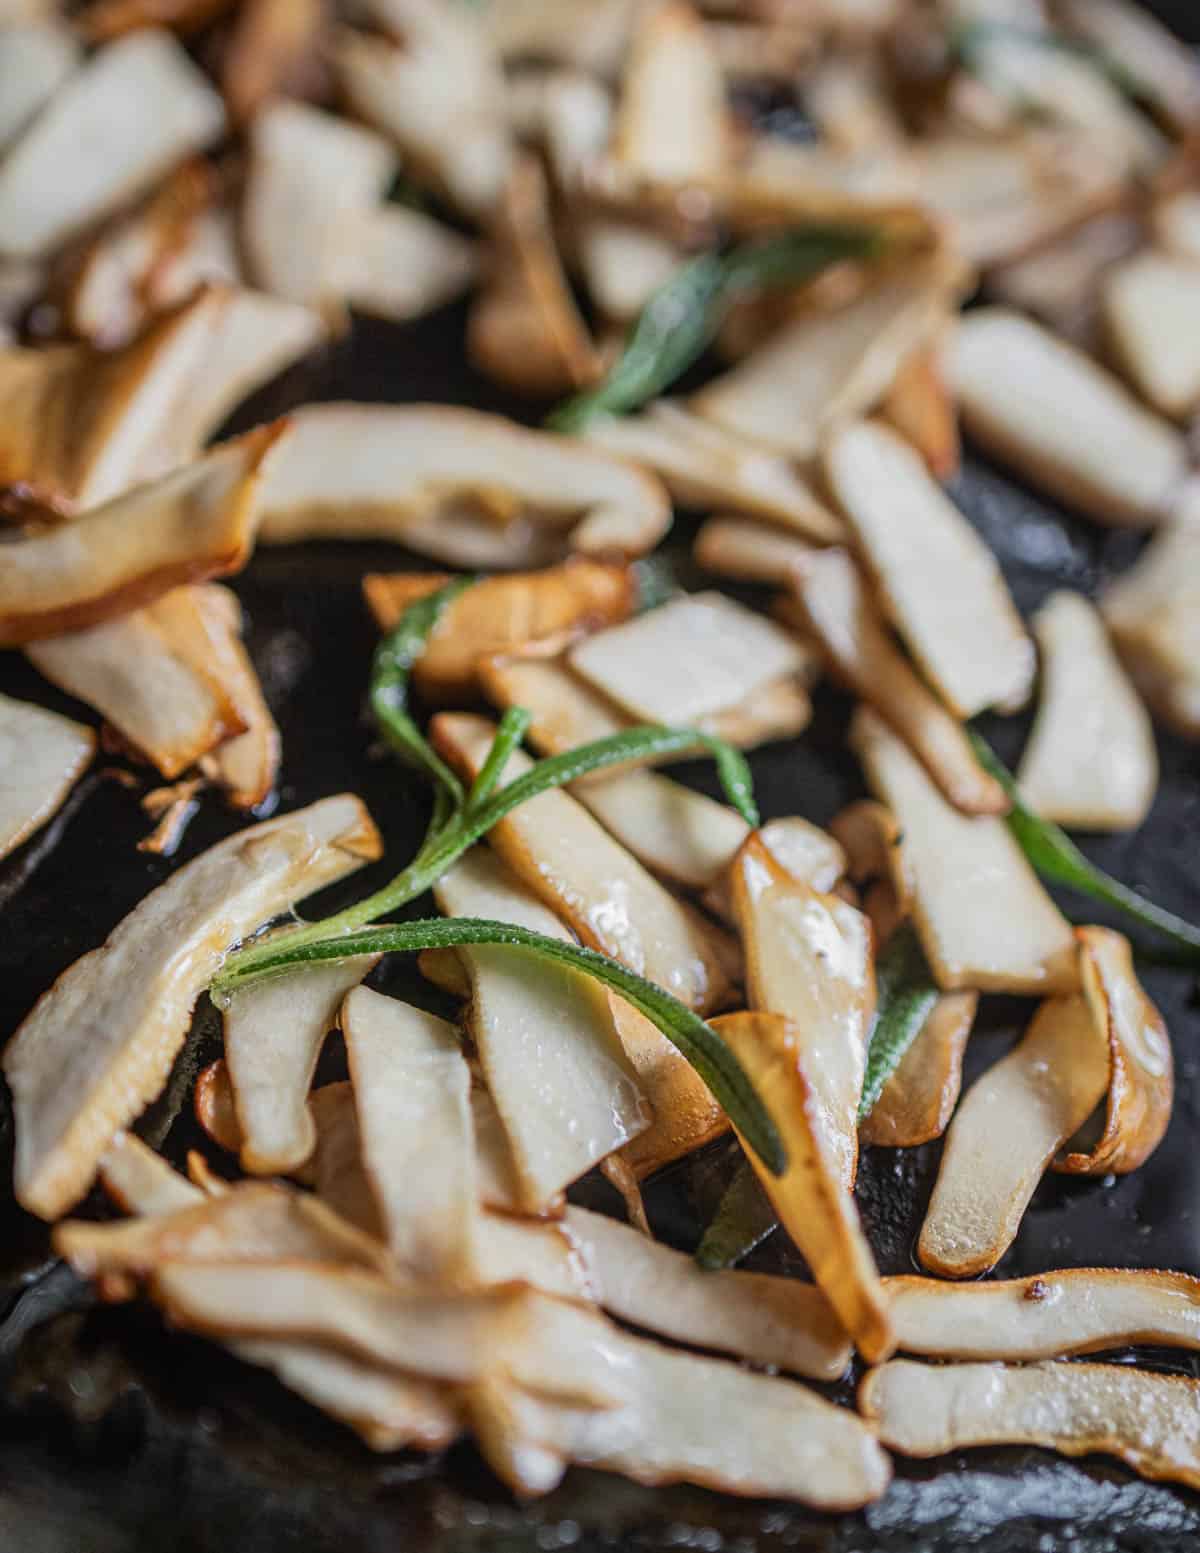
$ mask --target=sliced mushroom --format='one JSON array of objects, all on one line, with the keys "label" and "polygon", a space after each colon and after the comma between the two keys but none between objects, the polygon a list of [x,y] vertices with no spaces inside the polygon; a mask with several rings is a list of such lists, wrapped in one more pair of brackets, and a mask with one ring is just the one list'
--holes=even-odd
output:
[{"label": "sliced mushroom", "polygon": [[13,1092],[18,1138],[14,1186],[21,1205],[49,1220],[57,1216],[86,1190],[113,1136],[158,1093],[185,1038],[195,1000],[211,980],[225,951],[238,939],[294,902],[379,856],[380,840],[362,804],[346,794],[235,834],[174,873],[116,928],[105,944],[67,970],[24,1021],[4,1054],[3,1067]]},{"label": "sliced mushroom", "polygon": [[[522,1209],[542,1214],[569,1184],[647,1127],[649,1118],[633,1069],[623,1053],[606,994],[575,971],[491,945],[459,951],[472,983],[468,1023],[481,1060],[488,1087],[507,1134],[520,1184]],[[512,922],[556,938],[569,938],[557,919],[488,851],[478,847],[455,865],[434,887],[439,906],[446,914]]]},{"label": "sliced mushroom", "polygon": [[140,194],[178,162],[219,140],[226,123],[220,99],[169,33],[147,28],[102,49],[65,84],[6,158],[0,171],[0,252],[30,257],[47,254],[62,242]]},{"label": "sliced mushroom", "polygon": [[1193,129],[1200,115],[1200,72],[1191,49],[1143,7],[1114,0],[1061,0],[1060,8],[1069,29],[1090,44],[1106,62],[1111,62],[1136,83],[1138,95],[1146,98],[1173,128],[1183,134]]},{"label": "sliced mushroom", "polygon": [[78,17],[77,22],[90,42],[103,42],[146,27],[168,27],[185,34],[203,27],[230,7],[232,0],[89,0]]},{"label": "sliced mushroom", "polygon": [[953,346],[952,371],[966,428],[990,453],[1013,465],[1033,482],[1104,524],[1149,528],[1160,522],[1187,470],[1188,458],[1182,435],[1162,419],[1141,408],[1103,368],[1024,317],[999,309],[983,309],[963,317]]},{"label": "sliced mushroom", "polygon": [[225,1058],[218,1058],[204,1068],[197,1074],[193,1090],[193,1114],[197,1123],[210,1141],[227,1152],[235,1154],[240,1152],[242,1138],[233,1091]]},{"label": "sliced mushroom", "polygon": [[1170,254],[1193,263],[1200,261],[1200,192],[1185,189],[1162,198],[1152,208],[1151,221],[1154,234],[1159,244]]},{"label": "sliced mushroom", "polygon": [[[894,875],[892,853],[902,839],[901,829],[891,811],[883,804],[871,799],[862,799],[851,802],[830,821],[829,832],[844,853],[844,872],[856,885],[883,878],[893,879]],[[903,908],[907,910],[910,895],[906,888],[897,888],[897,894]],[[907,881],[899,877],[898,886],[906,886]]]},{"label": "sliced mushroom", "polygon": [[613,154],[619,165],[638,175],[666,183],[719,174],[728,159],[731,137],[723,72],[704,26],[687,0],[670,0],[665,4],[643,11],[632,36],[622,75],[619,106],[614,129]]},{"label": "sliced mushroom", "polygon": [[1084,349],[1097,345],[1098,316],[1103,280],[1112,266],[1128,258],[1142,246],[1145,235],[1142,220],[1127,210],[1114,210],[1088,220],[1061,237],[1010,264],[992,269],[987,278],[987,293],[1001,304],[1033,314],[1058,334]]},{"label": "sliced mushroom", "polygon": [[898,1360],[868,1374],[859,1391],[859,1408],[876,1426],[883,1443],[907,1455],[926,1457],[986,1444],[1039,1445],[1073,1457],[1099,1452],[1116,1457],[1146,1478],[1200,1485],[1200,1455],[1196,1448],[1195,1420],[1200,1384],[1194,1379],[1141,1372],[1126,1365],[1045,1363],[1021,1367],[992,1364],[933,1366]]},{"label": "sliced mushroom", "polygon": [[527,559],[531,539],[545,549],[637,555],[652,549],[669,527],[671,514],[667,494],[653,477],[615,457],[577,441],[526,429],[495,415],[444,406],[382,406],[331,404],[303,407],[291,417],[293,433],[286,456],[277,462],[264,496],[261,529],[264,541],[278,543],[313,538],[393,538],[416,550],[458,561],[467,538],[488,546],[482,564],[511,569],[552,559],[546,554]]},{"label": "sliced mushroom", "polygon": [[[852,559],[843,551],[831,550],[812,554],[792,573],[792,595],[803,623],[821,645],[833,674],[849,689],[875,707],[920,760],[945,797],[966,814],[1006,813],[1010,803],[1000,785],[978,765],[964,729],[917,675],[895,645],[875,611],[872,598]],[[901,510],[892,485],[894,520]]]},{"label": "sliced mushroom", "polygon": [[561,1222],[541,1222],[494,1213],[478,1215],[472,1237],[472,1261],[469,1269],[473,1284],[480,1286],[523,1283],[543,1293],[589,1305],[595,1303],[594,1291],[587,1276],[582,1256]]},{"label": "sliced mushroom", "polygon": [[917,1248],[922,1263],[943,1277],[967,1278],[989,1271],[1012,1243],[1029,1202],[1046,1168],[1065,1142],[1083,1125],[1104,1095],[1110,1078],[1107,1045],[1084,996],[1075,995],[1043,1002],[1020,1042],[968,1090],[950,1125],[939,1172]]},{"label": "sliced mushroom", "polygon": [[108,1195],[127,1213],[141,1215],[169,1214],[201,1202],[202,1194],[138,1137],[133,1133],[122,1132],[114,1139],[101,1164],[100,1181]]},{"label": "sliced mushroom", "polygon": [[850,1345],[826,1298],[813,1286],[793,1279],[731,1270],[715,1273],[702,1270],[693,1258],[654,1241],[615,1220],[575,1207],[569,1207],[563,1222],[598,1302],[616,1318],[661,1336],[824,1381],[838,1380],[849,1362]]},{"label": "sliced mushroom", "polygon": [[79,45],[72,33],[55,20],[33,21],[8,25],[0,17],[0,148],[7,148],[34,117],[65,85],[81,63]]},{"label": "sliced mushroom", "polygon": [[0,858],[6,857],[53,816],[93,757],[97,739],[90,728],[40,707],[0,695]]},{"label": "sliced mushroom", "polygon": [[226,43],[220,70],[221,87],[229,115],[236,125],[247,125],[276,96],[306,97],[325,87],[328,72],[323,56],[329,17],[324,0],[247,0],[240,6]]},{"label": "sliced mushroom", "polygon": [[1153,802],[1158,780],[1158,756],[1149,716],[1112,650],[1100,613],[1082,595],[1059,590],[1044,603],[1032,622],[1042,659],[1042,689],[1037,718],[1017,774],[1024,801],[1044,819],[1089,830],[1132,830],[1143,822]]},{"label": "sliced mushroom", "polygon": [[[748,517],[755,517],[821,544],[842,538],[845,526],[819,499],[808,482],[788,460],[695,415],[676,404],[661,400],[641,415],[599,418],[587,428],[587,439],[651,468],[663,479],[676,502],[693,507],[718,506]],[[771,537],[784,537],[772,528]]]},{"label": "sliced mushroom", "polygon": [[880,415],[920,452],[933,478],[941,482],[952,479],[958,471],[961,453],[957,421],[957,408],[942,369],[940,348],[926,345],[914,351],[901,367],[880,407]]},{"label": "sliced mushroom", "polygon": [[1122,368],[1142,398],[1164,415],[1185,420],[1200,404],[1200,357],[1193,343],[1200,323],[1200,273],[1193,262],[1148,249],[1107,271],[1103,289],[1103,309],[1108,338]]},{"label": "sliced mushroom", "polygon": [[[478,693],[477,667],[482,659],[549,638],[590,630],[626,618],[635,606],[636,582],[629,567],[578,557],[554,568],[483,579],[458,596],[442,614],[413,669],[414,683],[422,693],[436,700],[472,698]],[[408,606],[451,581],[446,573],[367,574],[363,582],[364,595],[382,631],[390,631]]]},{"label": "sliced mushroom", "polygon": [[674,276],[685,256],[679,244],[659,232],[615,217],[597,215],[581,220],[576,239],[579,262],[589,295],[604,318],[614,323],[631,323],[658,289]]},{"label": "sliced mushroom", "polygon": [[606,77],[614,73],[623,57],[630,29],[638,8],[637,0],[495,0],[483,14],[490,41],[506,64],[526,58],[554,61]]},{"label": "sliced mushroom", "polygon": [[255,430],[176,473],[115,498],[69,524],[8,544],[0,575],[0,644],[19,644],[95,625],[162,596],[177,585],[238,570],[248,557],[267,458],[286,427],[283,423]]},{"label": "sliced mushroom", "polygon": [[861,1144],[897,1148],[914,1147],[943,1136],[956,1107],[961,1089],[963,1054],[977,1011],[978,994],[971,991],[941,994],[859,1130]]},{"label": "sliced mushroom", "polygon": [[[558,651],[558,642],[548,639],[524,652],[496,655],[478,660],[477,670],[484,693],[497,707],[523,706],[532,716],[528,737],[533,748],[552,755],[621,732],[630,722],[615,704],[574,674]],[[572,788],[579,797],[591,785],[619,780],[615,774],[631,769],[623,764],[580,779]]]},{"label": "sliced mushroom", "polygon": [[738,517],[713,517],[703,524],[694,541],[693,559],[705,570],[735,581],[787,584],[794,570],[812,554],[813,547],[810,543],[783,530]]}]

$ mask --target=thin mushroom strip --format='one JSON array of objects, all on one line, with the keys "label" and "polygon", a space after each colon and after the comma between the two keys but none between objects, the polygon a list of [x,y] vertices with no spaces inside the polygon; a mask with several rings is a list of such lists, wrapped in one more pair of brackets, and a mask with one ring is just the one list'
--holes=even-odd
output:
[{"label": "thin mushroom strip", "polygon": [[859,1128],[860,1144],[895,1148],[914,1147],[944,1135],[960,1095],[963,1057],[978,1007],[978,993],[966,991],[940,994],[916,1036]]},{"label": "thin mushroom strip", "polygon": [[0,860],[9,854],[53,816],[93,757],[97,741],[91,728],[31,704],[0,695]]}]

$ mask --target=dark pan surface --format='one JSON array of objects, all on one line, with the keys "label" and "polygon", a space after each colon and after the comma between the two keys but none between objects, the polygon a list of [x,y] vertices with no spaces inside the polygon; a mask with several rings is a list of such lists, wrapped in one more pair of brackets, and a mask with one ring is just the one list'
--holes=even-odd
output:
[{"label": "dark pan surface", "polygon": [[[45,1229],[11,1205],[11,1119],[4,1094],[0,1131],[0,1553],[265,1553],[370,1550],[411,1553],[600,1548],[730,1550],[983,1550],[1200,1548],[1200,1496],[1140,1480],[1098,1457],[1072,1463],[1032,1449],[979,1450],[928,1464],[897,1461],[897,1479],[882,1502],[860,1515],[826,1518],[792,1505],[737,1501],[686,1487],[650,1490],[611,1476],[573,1470],[556,1494],[520,1509],[464,1445],[441,1457],[376,1457],[269,1379],[197,1341],[165,1333],[151,1311],[96,1308],[87,1289],[50,1258]],[[250,643],[284,734],[282,803],[289,808],[346,788],[362,793],[383,828],[393,865],[409,854],[423,831],[425,796],[392,764],[373,755],[360,704],[374,635],[357,588],[364,569],[410,564],[399,551],[365,546],[311,546],[260,553],[236,586],[251,620]],[[213,803],[201,812],[172,864],[136,852],[147,825],[132,791],[95,776],[52,829],[0,868],[0,1034],[9,1033],[56,974],[99,941],[157,881],[239,823]],[[1166,1141],[1142,1171],[1116,1181],[1046,1180],[1000,1272],[1011,1275],[1093,1263],[1200,1270],[1200,1019],[1190,976],[1146,966],[1144,979],[1172,1029],[1178,1071],[1175,1113]],[[463,313],[455,309],[407,330],[359,322],[349,340],[280,381],[237,417],[241,426],[308,398],[438,399],[512,410],[461,365]],[[1091,593],[1135,556],[1139,541],[1073,519],[972,458],[953,493],[999,555],[1023,612],[1062,584]],[[1200,916],[1196,829],[1200,811],[1200,750],[1162,738],[1163,784],[1150,821],[1134,836],[1083,843],[1104,866],[1186,916]],[[759,796],[766,816],[800,812],[823,823],[862,786],[842,743],[848,703],[826,689],[805,739],[754,756]],[[866,1153],[859,1199],[883,1272],[908,1271],[940,1146]],[[729,1149],[722,1144],[655,1183],[647,1201],[661,1237],[691,1246],[729,1175]],[[202,1141],[183,1101],[196,1066],[217,1054],[215,1019],[205,1007],[166,1094],[143,1120],[142,1131],[178,1162]],[[1032,1005],[990,997],[970,1048],[968,1078],[996,1059],[1019,1032]],[[0,658],[0,690],[78,713],[14,653]],[[406,963],[386,966],[381,985],[433,1007],[436,997]],[[777,1235],[755,1254],[756,1267],[800,1270],[799,1260]],[[990,729],[1003,755],[1014,759],[1028,724],[1011,719]],[[1145,1351],[1145,1363],[1200,1376],[1196,1357]],[[669,549],[685,581],[692,523],[681,518]],[[581,1194],[599,1207],[616,1204],[589,1182]],[[682,774],[711,790],[710,772],[698,766]],[[376,881],[369,875],[352,881],[350,896]]]}]

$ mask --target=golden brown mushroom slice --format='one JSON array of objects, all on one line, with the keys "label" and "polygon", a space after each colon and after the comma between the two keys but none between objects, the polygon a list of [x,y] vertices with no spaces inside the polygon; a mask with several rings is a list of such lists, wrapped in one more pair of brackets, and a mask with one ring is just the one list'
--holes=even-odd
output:
[{"label": "golden brown mushroom slice", "polygon": [[7,156],[0,171],[0,253],[29,257],[46,255],[75,234],[141,194],[180,161],[220,140],[226,120],[220,99],[169,33],[147,28],[100,50],[66,83]]},{"label": "golden brown mushroom slice", "polygon": [[701,1269],[693,1258],[655,1241],[617,1221],[578,1207],[569,1207],[563,1223],[597,1301],[616,1318],[667,1338],[729,1354],[758,1365],[778,1367],[817,1380],[834,1381],[843,1374],[850,1358],[850,1343],[825,1296],[812,1285],[794,1279],[732,1270],[713,1273]]},{"label": "golden brown mushroom slice", "polygon": [[860,706],[851,724],[850,743],[863,765],[869,786],[891,810],[902,836],[890,851],[890,872],[900,898],[911,897],[912,917],[936,980],[943,989],[1023,992],[1034,995],[1073,991],[1078,985],[1077,955],[1071,929],[1043,887],[1001,817],[989,815],[966,816],[946,801],[909,750],[874,713]]},{"label": "golden brown mushroom slice", "polygon": [[195,1001],[213,977],[225,952],[240,938],[323,885],[343,877],[379,855],[380,839],[364,807],[355,797],[343,794],[234,834],[176,872],[142,901],[99,948],[75,963],[40,1000],[8,1046],[2,1063],[13,1092],[16,1133],[15,1191],[22,1205],[48,1219],[57,1216],[86,1190],[113,1136],[159,1091],[184,1040]]},{"label": "golden brown mushroom slice", "polygon": [[943,993],[935,1003],[920,1030],[859,1129],[860,1144],[896,1148],[914,1147],[942,1136],[950,1122],[960,1094],[963,1056],[977,1010],[978,994],[974,992]]},{"label": "golden brown mushroom slice", "polygon": [[954,714],[965,719],[990,706],[1015,707],[1025,703],[1036,669],[1034,652],[994,555],[933,479],[912,447],[880,422],[856,422],[835,433],[825,452],[826,478],[847,515],[882,600],[923,673]]},{"label": "golden brown mushroom slice", "polygon": [[248,558],[268,457],[286,430],[285,422],[247,433],[181,470],[92,509],[73,522],[8,544],[0,584],[0,645],[19,644],[89,627],[153,601],[179,585],[238,570]]},{"label": "golden brown mushroom slice", "polygon": [[7,148],[34,117],[66,83],[79,66],[81,54],[78,42],[70,30],[53,18],[10,22],[0,13],[0,148]]},{"label": "golden brown mushroom slice", "polygon": [[233,22],[220,65],[220,82],[228,113],[235,125],[246,125],[275,96],[304,97],[318,93],[326,83],[327,68],[322,57],[330,18],[324,0],[244,0]]},{"label": "golden brown mushroom slice", "polygon": [[880,407],[880,415],[921,454],[932,476],[940,482],[951,480],[958,471],[961,453],[956,405],[942,366],[942,352],[937,344],[923,346],[914,351],[902,365]]},{"label": "golden brown mushroom slice", "polygon": [[1016,468],[1024,477],[1104,524],[1141,528],[1161,522],[1188,469],[1188,458],[1181,432],[1139,405],[1105,369],[1030,320],[1003,309],[982,309],[963,317],[952,348],[952,373],[966,429],[985,449]]},{"label": "golden brown mushroom slice", "polygon": [[688,0],[672,0],[643,12],[634,31],[622,75],[612,151],[618,165],[636,175],[668,183],[719,174],[727,162],[732,145],[723,71],[706,29]]},{"label": "golden brown mushroom slice", "polygon": [[9,855],[54,815],[94,756],[96,740],[93,730],[75,721],[32,704],[0,695],[0,858]]},{"label": "golden brown mushroom slice", "polygon": [[1171,1118],[1174,1089],[1173,1056],[1165,1020],[1138,982],[1129,941],[1114,930],[1098,927],[1077,928],[1083,988],[1096,1024],[1108,1045],[1109,1080],[1104,1127],[1100,1138],[1090,1148],[1068,1152],[1055,1167],[1073,1174],[1098,1175],[1127,1173],[1140,1167],[1161,1142]]},{"label": "golden brown mushroom slice", "polygon": [[1042,818],[1070,827],[1107,831],[1132,830],[1143,822],[1153,802],[1158,781],[1158,756],[1150,718],[1112,649],[1100,612],[1082,595],[1058,590],[1041,606],[1032,623],[1041,654],[1041,695],[1036,720],[1016,775],[1024,801]]},{"label": "golden brown mushroom slice", "polygon": [[576,440],[527,429],[498,416],[450,406],[328,404],[303,407],[291,417],[293,433],[286,456],[277,462],[263,499],[262,540],[277,543],[313,538],[394,539],[418,551],[468,565],[475,554],[483,565],[505,570],[546,563],[572,550],[602,556],[637,556],[655,547],[671,523],[668,495],[656,479],[619,458]]},{"label": "golden brown mushroom slice", "polygon": [[1116,1348],[1132,1343],[1192,1349],[1200,1348],[1200,1282],[1181,1273],[1137,1270],[1080,1268],[1048,1272],[1025,1278],[954,1286],[937,1280],[905,1276],[884,1280],[901,1350],[938,1358],[1029,1361]]},{"label": "golden brown mushroom slice", "polygon": [[1030,1199],[1051,1160],[1100,1103],[1110,1080],[1106,1043],[1086,999],[1079,994],[1044,1001],[1019,1043],[968,1090],[950,1125],[938,1177],[917,1246],[921,1262],[943,1277],[970,1278],[993,1267],[1012,1243]]},{"label": "golden brown mushroom slice", "polygon": [[791,581],[792,599],[798,606],[802,623],[819,642],[831,669],[844,686],[873,706],[908,745],[952,805],[968,814],[1006,813],[1010,803],[1000,785],[980,767],[963,728],[918,676],[892,640],[876,610],[871,594],[851,556],[841,550],[814,552],[795,571]]},{"label": "golden brown mushroom slice", "polygon": [[1072,1457],[1099,1452],[1116,1457],[1144,1477],[1200,1486],[1200,1454],[1196,1446],[1195,1418],[1200,1399],[1200,1383],[1190,1378],[1147,1373],[1122,1365],[1053,1362],[1026,1366],[975,1364],[933,1366],[900,1360],[868,1373],[859,1390],[859,1408],[885,1445],[906,1455],[929,1457],[984,1444],[1038,1445]]},{"label": "golden brown mushroom slice", "polygon": [[781,1176],[771,1175],[748,1148],[748,1156],[778,1216],[809,1265],[814,1279],[859,1351],[874,1363],[893,1353],[895,1345],[884,1290],[846,1178],[845,1161],[833,1146],[828,1104],[821,1092],[820,1056],[810,1034],[779,1013],[740,1013],[719,1017],[714,1026],[734,1051],[769,1111],[789,1153],[788,1167]]},{"label": "golden brown mushroom slice", "polygon": [[231,7],[232,0],[89,0],[77,18],[77,23],[90,42],[102,42],[148,27],[168,27],[183,34],[202,28]]},{"label": "golden brown mushroom slice", "polygon": [[1200,325],[1200,272],[1194,262],[1148,249],[1109,270],[1103,284],[1102,307],[1108,339],[1125,374],[1143,399],[1161,414],[1184,421],[1200,404],[1200,355],[1194,342]]}]

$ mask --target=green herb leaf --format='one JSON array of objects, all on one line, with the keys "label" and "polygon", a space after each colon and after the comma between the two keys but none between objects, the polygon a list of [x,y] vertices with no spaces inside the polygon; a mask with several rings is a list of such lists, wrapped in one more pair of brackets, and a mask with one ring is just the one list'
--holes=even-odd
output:
[{"label": "green herb leaf", "polygon": [[695,1253],[696,1262],[706,1270],[714,1271],[735,1266],[779,1226],[775,1211],[750,1162],[742,1158]]},{"label": "green herb leaf", "polygon": [[1030,863],[1043,879],[1068,887],[1119,910],[1135,922],[1169,938],[1189,951],[1187,964],[1200,960],[1200,928],[1150,901],[1093,864],[1058,826],[1037,816],[1024,804],[1012,775],[981,736],[971,730],[972,743],[980,763],[1002,784],[1012,803],[1006,822]]},{"label": "green herb leaf", "polygon": [[476,812],[493,792],[512,754],[521,744],[532,720],[532,714],[524,708],[515,705],[504,711],[490,750],[471,788],[466,804],[467,811]]},{"label": "green herb leaf", "polygon": [[874,228],[821,224],[798,228],[740,246],[723,256],[708,252],[689,261],[657,289],[644,306],[619,357],[600,384],[566,402],[548,418],[548,426],[565,433],[579,433],[597,416],[632,412],[660,394],[700,357],[717,333],[728,306],[739,296],[760,289],[807,281],[832,263],[875,255],[883,247],[883,235]]},{"label": "green herb leaf", "polygon": [[903,923],[896,930],[878,960],[876,967],[877,997],[876,1014],[868,1048],[863,1088],[858,1112],[860,1122],[871,1113],[884,1088],[923,1026],[939,995],[916,932],[910,923]]},{"label": "green herb leaf", "polygon": [[264,974],[300,964],[366,955],[478,944],[503,945],[562,963],[605,984],[652,1021],[697,1071],[743,1137],[773,1173],[782,1174],[788,1158],[779,1132],[734,1054],[708,1024],[669,993],[600,953],[511,924],[475,918],[446,918],[386,924],[316,941],[300,942],[301,934],[285,933],[261,946],[264,952],[251,973],[233,957],[213,987],[218,998],[254,975]]}]

